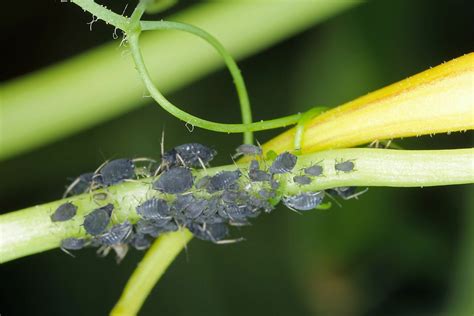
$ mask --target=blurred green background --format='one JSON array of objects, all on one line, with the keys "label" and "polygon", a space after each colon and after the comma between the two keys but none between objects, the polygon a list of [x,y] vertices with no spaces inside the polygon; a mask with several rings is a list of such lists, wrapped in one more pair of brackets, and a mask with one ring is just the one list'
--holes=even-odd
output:
[{"label": "blurred green background", "polygon": [[[358,200],[345,201],[342,208],[334,207],[329,211],[316,211],[300,216],[282,207],[257,219],[253,225],[233,232],[246,238],[246,242],[220,246],[194,240],[173,264],[144,305],[141,315],[371,315],[473,315],[474,311],[474,207],[472,185],[429,188],[372,188]],[[296,36],[239,63],[248,87],[256,120],[295,113],[316,105],[334,106],[473,50],[474,11],[471,1],[396,0],[392,1],[372,1],[338,15]],[[158,156],[161,131],[166,128],[166,145],[171,146],[187,142],[199,142],[213,146],[220,152],[214,164],[228,164],[234,149],[241,141],[241,135],[219,134],[196,129],[191,134],[180,122],[151,103],[134,111],[71,137],[0,163],[0,213],[59,199],[70,178],[86,171],[93,170],[106,159],[114,157]],[[92,248],[78,252],[74,260],[58,249],[0,265],[0,315],[105,315],[118,299],[125,283],[143,254],[133,250],[119,266],[111,258],[99,259]],[[3,12],[10,12],[1,22],[4,40],[11,46],[3,52],[2,81],[39,69],[111,40],[113,29],[100,23],[95,24],[92,33],[85,24],[91,16],[81,16],[76,8],[56,2],[30,2],[26,11],[23,2],[4,4]],[[220,70],[168,97],[195,115],[216,121],[235,122],[240,116],[231,79],[226,70]],[[408,149],[428,149],[472,147],[473,141],[471,132],[403,140],[399,144]],[[257,133],[257,140],[264,142],[280,131]],[[194,3],[182,3],[170,11],[174,13]]]}]

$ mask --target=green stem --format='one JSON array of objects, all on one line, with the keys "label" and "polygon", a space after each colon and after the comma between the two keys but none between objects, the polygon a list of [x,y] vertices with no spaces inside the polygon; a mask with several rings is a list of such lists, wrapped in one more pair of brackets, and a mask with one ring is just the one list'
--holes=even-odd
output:
[{"label": "green stem", "polygon": [[[242,121],[244,124],[248,124],[252,123],[252,117],[249,99],[246,87],[240,71],[235,61],[232,57],[218,40],[207,32],[201,29],[191,25],[177,22],[161,21],[142,21],[141,26],[142,30],[179,30],[193,34],[203,39],[213,46],[222,57],[232,77],[236,88],[240,103]],[[253,135],[252,131],[244,131],[244,143],[253,144]]]},{"label": "green stem", "polygon": [[233,133],[239,133],[264,130],[278,128],[296,124],[301,116],[301,114],[292,115],[276,119],[252,123],[250,124],[227,124],[214,122],[202,119],[192,115],[180,109],[167,100],[155,86],[144,63],[143,57],[139,48],[139,34],[129,34],[128,40],[133,59],[134,59],[137,70],[145,86],[154,100],[159,104],[168,112],[174,116],[191,125],[218,132]]},{"label": "green stem", "polygon": [[[0,138],[0,160],[10,158],[91,127],[144,105],[149,99],[143,97],[143,86],[137,83],[136,71],[129,57],[120,55],[115,41],[89,51],[37,72],[0,84],[0,106],[2,130],[6,131]],[[333,1],[319,0],[294,3],[289,1],[278,1],[268,5],[255,5],[255,1],[208,1],[200,2],[166,19],[197,25],[216,35],[235,58],[240,59],[253,55],[328,18],[357,5],[358,1]],[[203,45],[197,45],[191,40],[166,32],[147,32],[139,39],[144,56],[152,56],[160,51],[160,60],[151,60],[147,65],[154,81],[160,84],[160,90],[166,95],[218,69],[223,65],[221,57]],[[127,19],[109,11],[89,0],[75,0],[77,4],[100,18],[121,21],[112,23],[127,29]],[[76,93],[79,91],[88,91],[88,93]],[[245,23],[241,22],[244,15]]]},{"label": "green stem", "polygon": [[115,13],[108,9],[104,6],[98,4],[91,0],[71,0],[71,2],[76,4],[84,10],[89,12],[95,16],[99,19],[113,26],[125,31],[129,28],[129,19],[121,15]]},{"label": "green stem", "polygon": [[[292,173],[280,176],[284,194],[293,194],[305,191],[316,191],[338,186],[374,186],[417,187],[474,183],[474,170],[470,167],[474,158],[474,149],[466,149],[425,151],[408,151],[381,149],[368,149],[354,148],[328,151],[299,156],[297,165]],[[2,236],[0,240],[0,262],[5,262],[58,247],[63,238],[84,236],[85,232],[81,226],[84,216],[98,206],[90,195],[82,195],[65,199],[78,205],[78,213],[73,220],[61,223],[52,223],[49,217],[55,209],[66,200],[61,200],[5,214],[0,216],[0,229]],[[115,203],[114,219],[117,223],[128,219],[134,223],[138,218],[135,209],[139,202],[149,198],[151,178],[121,184],[107,188],[108,199],[102,203]],[[309,185],[301,186],[294,184],[291,178],[304,167],[322,160],[324,175]],[[335,159],[353,159],[356,171],[347,173],[335,173],[334,168]],[[222,170],[232,170],[236,166],[230,165],[225,167],[209,168],[206,172],[210,175]],[[259,190],[254,183],[249,190]],[[196,175],[204,174],[202,170],[196,171]],[[245,163],[238,167],[246,167]]]},{"label": "green stem", "polygon": [[192,238],[192,234],[187,230],[183,230],[162,236],[157,239],[136,268],[126,285],[118,302],[110,313],[111,316],[129,316],[137,314],[150,292],[172,262],[181,251]]}]

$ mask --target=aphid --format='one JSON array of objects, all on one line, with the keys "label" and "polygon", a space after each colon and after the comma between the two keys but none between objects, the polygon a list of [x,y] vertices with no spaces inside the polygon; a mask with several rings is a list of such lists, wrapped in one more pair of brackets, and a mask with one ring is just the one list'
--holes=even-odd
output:
[{"label": "aphid", "polygon": [[205,168],[218,152],[201,144],[197,143],[188,143],[175,147],[171,150],[163,154],[162,158],[165,165],[169,167],[180,165],[194,167],[201,167]]},{"label": "aphid", "polygon": [[306,168],[304,168],[304,172],[306,175],[313,176],[321,176],[323,173],[323,167],[317,164]]},{"label": "aphid", "polygon": [[234,204],[230,204],[225,206],[224,211],[227,216],[228,217],[232,220],[240,220],[245,219],[248,217],[252,217],[253,213],[250,208],[244,205],[239,206]]},{"label": "aphid", "polygon": [[196,189],[202,189],[206,188],[209,184],[210,178],[209,176],[204,176],[197,181],[195,185]]},{"label": "aphid", "polygon": [[334,193],[338,195],[340,197],[345,200],[350,200],[348,199],[356,198],[361,195],[368,191],[368,188],[356,193],[357,187],[351,186],[347,187],[338,187],[326,190],[329,193]]},{"label": "aphid", "polygon": [[347,161],[337,162],[336,160],[335,166],[335,170],[337,171],[346,172],[350,172],[354,170],[355,165],[354,165],[353,161],[349,160],[345,160]]},{"label": "aphid", "polygon": [[104,186],[108,186],[120,183],[128,179],[133,179],[136,177],[135,172],[135,166],[133,160],[129,159],[117,159],[106,163],[98,170],[94,176],[94,181]]},{"label": "aphid", "polygon": [[101,244],[109,246],[117,244],[122,243],[128,238],[132,231],[132,226],[130,222],[129,221],[125,221],[124,223],[113,226],[111,229],[102,234],[98,237],[98,240]]},{"label": "aphid", "polygon": [[92,173],[85,173],[76,178],[67,188],[64,194],[63,193],[63,198],[67,197],[68,196],[73,196],[81,194],[86,193],[91,186],[92,185],[94,173],[90,172]]},{"label": "aphid", "polygon": [[294,176],[293,179],[294,182],[300,185],[307,185],[311,183],[313,181],[308,176],[300,175],[298,176]]},{"label": "aphid", "polygon": [[136,211],[142,218],[147,219],[170,219],[170,208],[166,201],[162,199],[152,198],[137,206]]},{"label": "aphid", "polygon": [[268,173],[262,170],[250,170],[248,174],[249,177],[252,181],[257,182],[270,181],[271,179],[271,175]]},{"label": "aphid", "polygon": [[201,214],[208,205],[208,201],[204,199],[198,199],[192,195],[188,194],[186,195],[179,195],[173,203],[173,208],[177,215],[182,215],[187,218],[194,219],[201,215]]},{"label": "aphid", "polygon": [[317,192],[311,192],[301,193],[297,195],[291,196],[287,196],[283,198],[283,201],[286,206],[291,209],[301,211],[306,211],[311,210],[315,208],[322,203],[324,196],[324,191],[319,191]]},{"label": "aphid", "polygon": [[259,162],[256,160],[252,160],[249,165],[249,171],[255,170],[259,170],[260,168]]},{"label": "aphid", "polygon": [[235,158],[243,155],[252,156],[262,155],[262,151],[261,147],[255,145],[249,144],[242,144],[236,148],[236,154],[232,157]]},{"label": "aphid", "polygon": [[60,249],[72,250],[78,250],[84,248],[86,244],[86,240],[85,239],[75,238],[66,238],[61,241]]},{"label": "aphid", "polygon": [[281,174],[289,172],[295,167],[297,161],[297,157],[294,155],[288,152],[284,152],[276,157],[269,169],[270,173],[275,174]]},{"label": "aphid", "polygon": [[77,210],[77,206],[69,202],[68,202],[59,206],[56,210],[50,217],[52,222],[60,222],[69,220],[73,218],[76,214]]},{"label": "aphid", "polygon": [[153,188],[164,193],[175,194],[184,192],[190,189],[193,185],[194,178],[192,174],[190,169],[183,167],[176,167],[168,170],[161,174],[158,180],[153,183]]},{"label": "aphid", "polygon": [[230,188],[240,177],[241,173],[239,169],[232,171],[222,171],[211,177],[209,185],[207,188],[208,192],[210,193]]},{"label": "aphid", "polygon": [[140,233],[137,233],[133,235],[130,241],[131,246],[138,250],[144,250],[150,247],[151,242],[150,241],[145,235]]},{"label": "aphid", "polygon": [[218,243],[224,239],[228,235],[229,231],[227,226],[225,223],[207,224],[202,225],[193,223],[187,228],[192,232],[194,236],[202,240],[209,241],[216,243]]},{"label": "aphid", "polygon": [[86,232],[94,236],[101,234],[109,224],[111,214],[114,208],[113,204],[108,204],[100,208],[97,208],[87,215],[85,217],[83,225]]}]

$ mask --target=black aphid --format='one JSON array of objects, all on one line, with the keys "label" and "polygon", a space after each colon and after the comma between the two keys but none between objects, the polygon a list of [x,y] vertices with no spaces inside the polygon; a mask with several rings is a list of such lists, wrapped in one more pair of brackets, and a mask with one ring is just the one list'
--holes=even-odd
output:
[{"label": "black aphid", "polygon": [[297,175],[299,176],[294,176],[293,179],[294,182],[300,185],[307,185],[311,183],[312,181],[310,177],[302,175]]},{"label": "black aphid", "polygon": [[234,156],[234,158],[242,155],[253,156],[261,155],[262,154],[262,150],[261,147],[255,145],[249,144],[242,144],[236,148],[236,153]]},{"label": "black aphid", "polygon": [[190,169],[183,167],[176,167],[168,170],[161,174],[158,180],[153,183],[153,189],[166,193],[173,194],[182,193],[190,189],[193,185],[194,178],[192,174]]},{"label": "black aphid", "polygon": [[109,223],[111,214],[114,208],[113,204],[108,204],[100,208],[94,210],[85,217],[83,225],[86,232],[94,236],[101,234],[105,230]]},{"label": "black aphid", "polygon": [[110,246],[116,244],[122,243],[126,241],[127,237],[128,238],[132,231],[132,225],[129,221],[125,221],[124,223],[113,226],[111,229],[102,234],[98,237],[98,240],[101,244]]},{"label": "black aphid", "polygon": [[202,225],[194,223],[187,227],[192,232],[194,236],[202,240],[209,241],[213,241],[211,242],[217,243],[222,240],[228,235],[229,231],[227,226],[225,223],[207,224]]},{"label": "black aphid", "polygon": [[184,195],[179,195],[175,200],[172,205],[175,216],[179,219],[185,218],[192,219],[196,218],[201,215],[204,210],[208,205],[208,201],[204,199],[197,198],[189,194]]},{"label": "black aphid", "polygon": [[289,172],[295,167],[297,161],[297,157],[294,155],[288,152],[284,152],[276,157],[269,169],[270,173],[275,174],[281,174]]},{"label": "black aphid", "polygon": [[249,165],[249,171],[255,170],[259,170],[260,168],[259,162],[256,160],[252,160]]},{"label": "black aphid", "polygon": [[257,182],[270,181],[272,176],[268,173],[264,171],[259,169],[259,164],[257,160],[252,160],[250,163],[249,168],[248,175],[251,181]]},{"label": "black aphid", "polygon": [[138,214],[145,219],[171,219],[170,208],[166,201],[162,199],[152,198],[139,205],[136,209]]},{"label": "black aphid", "polygon": [[133,179],[136,177],[135,172],[135,167],[133,161],[130,159],[117,159],[106,163],[102,166],[94,176],[94,181],[102,185],[107,186],[117,184],[125,180],[129,179]]},{"label": "black aphid", "polygon": [[192,167],[203,167],[207,166],[217,153],[216,151],[208,147],[198,143],[188,143],[175,147],[171,150],[163,154],[162,158],[165,165],[169,167],[181,165]]},{"label": "black aphid", "polygon": [[304,172],[306,175],[313,176],[321,176],[323,173],[323,167],[319,165],[314,165],[306,168],[304,168]]},{"label": "black aphid", "polygon": [[346,161],[340,162],[336,162],[335,165],[335,170],[338,171],[345,172],[349,172],[353,171],[355,166],[353,162],[354,161],[348,160]]},{"label": "black aphid", "polygon": [[68,187],[63,195],[63,199],[64,198],[68,196],[73,196],[81,194],[86,193],[91,186],[92,185],[94,173],[90,172],[92,173],[85,173],[76,178]]},{"label": "black aphid", "polygon": [[84,248],[86,244],[86,240],[85,239],[73,238],[67,238],[61,241],[61,243],[60,248],[68,250],[78,250]]},{"label": "black aphid", "polygon": [[150,241],[144,234],[137,233],[133,235],[130,241],[131,246],[138,250],[144,250],[150,247],[151,242]]},{"label": "black aphid", "polygon": [[304,211],[312,210],[322,203],[324,196],[324,191],[319,191],[317,192],[313,192],[301,193],[297,195],[284,197],[283,200],[284,204],[288,207],[295,210]]},{"label": "black aphid", "polygon": [[209,184],[207,188],[208,192],[212,193],[218,191],[230,188],[236,181],[240,178],[241,174],[240,170],[236,170],[232,171],[222,171],[218,173],[211,177]]},{"label": "black aphid", "polygon": [[59,206],[56,210],[51,216],[51,221],[56,222],[60,222],[69,220],[73,218],[76,214],[77,210],[77,206],[69,202],[68,202]]}]

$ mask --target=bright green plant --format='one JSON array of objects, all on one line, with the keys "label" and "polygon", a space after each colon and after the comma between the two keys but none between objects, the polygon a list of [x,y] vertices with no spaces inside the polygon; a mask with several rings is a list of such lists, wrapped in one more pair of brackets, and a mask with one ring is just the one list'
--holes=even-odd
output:
[{"label": "bright green plant", "polygon": [[[473,65],[474,55],[470,54],[321,114],[325,108],[313,108],[303,114],[297,114],[273,120],[252,123],[250,105],[244,83],[236,64],[220,43],[212,36],[203,30],[187,24],[163,21],[142,21],[141,17],[149,4],[145,1],[140,2],[130,18],[115,14],[90,0],[75,0],[74,2],[100,19],[123,31],[141,80],[155,101],[171,114],[193,126],[226,133],[244,133],[244,142],[252,144],[253,138],[252,132],[291,125],[297,126],[263,145],[265,152],[281,152],[286,150],[301,154],[298,159],[298,169],[320,160],[325,170],[331,170],[330,165],[337,159],[352,159],[357,161],[357,170],[344,175],[329,171],[324,177],[303,189],[291,182],[291,174],[281,177],[280,195],[293,194],[305,191],[317,191],[340,186],[392,186],[396,187],[427,186],[474,183],[474,171],[469,167],[474,156],[473,149],[422,151],[353,148],[347,149],[335,149],[355,146],[378,140],[435,133],[469,130],[473,128],[473,102],[470,92],[474,72]],[[208,121],[191,115],[180,109],[167,100],[154,84],[145,65],[140,49],[139,38],[142,31],[176,29],[194,34],[209,42],[222,56],[234,79],[240,101],[243,124],[225,124]],[[85,236],[83,228],[78,231],[80,216],[66,223],[59,224],[49,221],[50,211],[65,201],[58,201],[0,216],[0,226],[7,237],[1,240],[0,263],[59,246],[61,240],[68,237]],[[122,297],[112,312],[113,315],[132,315],[137,313],[150,291],[171,262],[191,238],[191,234],[184,229],[158,238],[136,270],[125,289]],[[125,183],[108,188],[108,201],[117,204],[116,219],[119,223],[127,219],[133,222],[138,221],[138,215],[133,211],[146,193],[152,178],[148,178],[132,183]],[[85,215],[94,205],[88,194],[68,199],[79,206],[79,215]],[[211,175],[222,170],[235,168],[231,165],[206,170]],[[253,185],[248,190],[258,190],[259,186]],[[245,168],[244,159],[239,166]]]}]

